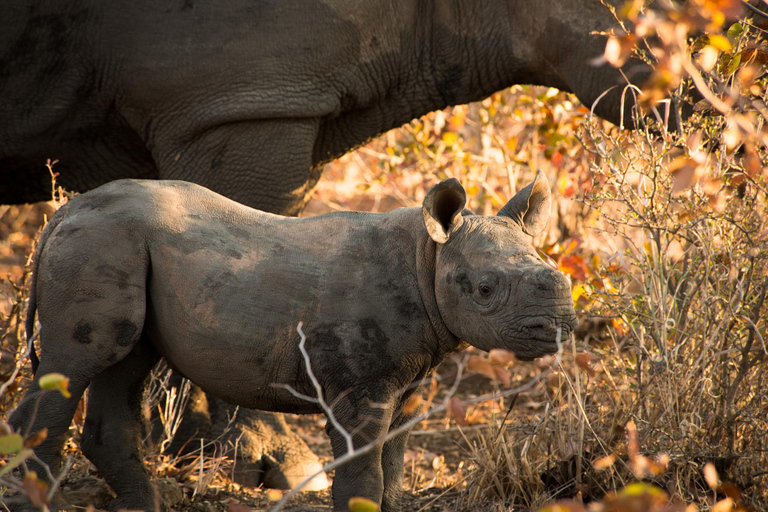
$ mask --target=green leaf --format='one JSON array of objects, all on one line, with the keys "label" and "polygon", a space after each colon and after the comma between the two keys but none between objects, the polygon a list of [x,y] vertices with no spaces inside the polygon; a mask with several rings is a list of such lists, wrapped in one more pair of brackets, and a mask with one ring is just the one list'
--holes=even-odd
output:
[{"label": "green leaf", "polygon": [[50,373],[40,377],[38,383],[41,389],[48,390],[57,390],[66,398],[70,398],[71,395],[68,389],[69,380],[70,379],[59,373]]},{"label": "green leaf", "polygon": [[735,23],[728,28],[727,34],[730,38],[734,39],[738,39],[744,31],[744,27],[739,23]]},{"label": "green leaf", "polygon": [[360,497],[353,497],[349,499],[348,506],[350,512],[379,512],[380,508],[378,504],[371,500],[366,498]]},{"label": "green leaf", "polygon": [[0,454],[7,455],[13,454],[19,452],[23,447],[23,439],[21,435],[17,434],[9,434],[11,435],[0,436]]}]

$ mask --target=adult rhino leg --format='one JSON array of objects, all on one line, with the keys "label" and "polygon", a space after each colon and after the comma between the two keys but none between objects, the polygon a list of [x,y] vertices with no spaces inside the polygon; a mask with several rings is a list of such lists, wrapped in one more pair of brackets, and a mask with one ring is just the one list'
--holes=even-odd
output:
[{"label": "adult rhino leg", "polygon": [[[270,488],[281,489],[291,489],[310,476],[321,473],[302,489],[309,491],[326,489],[329,484],[319,459],[299,436],[290,429],[282,414],[278,414],[242,408],[237,409],[222,400],[209,396],[212,421],[211,437],[220,437],[224,442],[237,447],[237,457],[234,470],[234,479],[241,484],[254,487],[260,485]],[[236,428],[227,429],[229,418],[235,418]]]},{"label": "adult rhino leg", "polygon": [[[187,453],[198,448],[199,444],[195,439],[206,438],[237,449],[233,475],[234,480],[242,485],[253,487],[263,486],[278,489],[290,489],[321,470],[322,466],[318,458],[298,435],[291,431],[282,414],[239,408],[205,393],[198,387],[192,385],[188,405],[173,441],[167,450],[171,453]],[[309,491],[327,489],[329,483],[323,471],[302,489]],[[170,381],[177,381],[175,375]],[[180,385],[180,377],[176,385]]]},{"label": "adult rhino leg", "polygon": [[312,170],[312,153],[319,127],[318,119],[284,119],[248,121],[225,124],[208,129],[198,135],[184,139],[171,129],[168,136],[158,135],[153,153],[158,164],[161,179],[178,179],[197,183],[241,203],[263,211],[285,215],[298,215],[305,205],[320,176],[320,170]]},{"label": "adult rhino leg", "polygon": [[118,496],[110,505],[110,510],[116,511],[122,509],[156,511],[161,505],[156,500],[156,494],[140,455],[140,448],[142,432],[141,403],[145,379],[160,356],[146,341],[142,339],[126,357],[93,379],[88,392],[88,402],[81,446],[84,453],[99,470],[105,480]]}]

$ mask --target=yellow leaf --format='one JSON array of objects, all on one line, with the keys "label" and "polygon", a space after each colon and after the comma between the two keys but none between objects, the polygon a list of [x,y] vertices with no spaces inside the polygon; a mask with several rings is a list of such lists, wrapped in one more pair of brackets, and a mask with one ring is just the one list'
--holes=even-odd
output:
[{"label": "yellow leaf", "polygon": [[349,512],[379,512],[380,508],[378,504],[371,500],[363,497],[353,497],[349,499],[348,506]]},{"label": "yellow leaf", "polygon": [[659,501],[667,501],[668,495],[664,491],[657,487],[647,483],[641,482],[636,482],[628,485],[617,494],[621,497],[628,496],[641,496],[646,495],[654,498]]},{"label": "yellow leaf", "polygon": [[454,132],[447,131],[442,134],[442,140],[448,145],[452,145],[456,143],[458,139],[458,134]]},{"label": "yellow leaf", "polygon": [[586,294],[586,288],[584,284],[580,283],[573,286],[572,291],[572,295],[574,303],[575,305],[578,301],[578,299]]},{"label": "yellow leaf", "polygon": [[724,36],[716,34],[709,34],[709,44],[714,47],[722,51],[727,52],[731,50],[732,46],[729,40]]},{"label": "yellow leaf", "polygon": [[23,448],[23,439],[21,435],[17,434],[9,434],[11,435],[0,436],[0,454],[9,455],[15,453],[19,451]]},{"label": "yellow leaf", "polygon": [[38,383],[41,389],[48,390],[57,390],[66,398],[70,398],[71,396],[68,389],[69,380],[70,379],[59,373],[50,373],[40,377]]}]

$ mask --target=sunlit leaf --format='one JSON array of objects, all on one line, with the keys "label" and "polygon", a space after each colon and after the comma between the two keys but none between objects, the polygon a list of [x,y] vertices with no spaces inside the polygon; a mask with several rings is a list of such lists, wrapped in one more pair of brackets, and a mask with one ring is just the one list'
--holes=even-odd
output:
[{"label": "sunlit leaf", "polygon": [[410,396],[403,407],[403,414],[408,415],[414,413],[420,409],[423,403],[423,398],[419,393],[415,393]]},{"label": "sunlit leaf", "polygon": [[584,506],[576,501],[559,501],[548,505],[542,508],[538,509],[538,512],[585,512],[586,510]]},{"label": "sunlit leaf", "polygon": [[48,390],[57,390],[66,398],[72,397],[68,390],[69,380],[70,379],[59,373],[50,373],[40,377],[38,383],[41,389]]},{"label": "sunlit leaf", "polygon": [[4,455],[8,455],[16,453],[20,451],[24,446],[24,442],[22,436],[19,434],[14,433],[8,435],[0,436],[0,454]]},{"label": "sunlit leaf", "polygon": [[717,49],[721,51],[727,52],[731,50],[732,46],[729,40],[724,36],[717,34],[709,34],[709,44]]},{"label": "sunlit leaf", "polygon": [[506,370],[500,367],[494,366],[493,369],[496,378],[507,388],[511,383],[511,377],[510,373]]},{"label": "sunlit leaf", "polygon": [[616,460],[616,456],[613,454],[607,456],[599,458],[593,462],[594,469],[599,470],[603,470],[610,467],[614,464]]},{"label": "sunlit leaf", "polygon": [[31,503],[40,509],[49,504],[47,497],[47,493],[49,486],[46,482],[39,480],[35,472],[31,470],[25,477],[21,486]]},{"label": "sunlit leaf", "polygon": [[48,430],[47,428],[43,428],[38,431],[29,438],[24,441],[24,448],[34,448],[41,444],[47,437]]},{"label": "sunlit leaf", "polygon": [[377,503],[367,498],[361,497],[353,497],[349,499],[348,506],[349,512],[379,512],[380,508]]},{"label": "sunlit leaf", "polygon": [[661,502],[665,502],[668,498],[667,493],[661,489],[651,484],[643,482],[635,482],[628,485],[618,493],[618,496],[636,497],[638,496],[647,495],[652,497]]},{"label": "sunlit leaf", "polygon": [[447,405],[447,409],[449,413],[460,426],[467,426],[468,424],[466,418],[465,410],[463,405],[459,399],[455,396],[450,398]]},{"label": "sunlit leaf", "polygon": [[730,498],[726,498],[714,504],[711,509],[711,512],[731,512],[735,508],[735,504],[733,499]]},{"label": "sunlit leaf", "polygon": [[578,353],[575,357],[575,362],[577,366],[587,373],[589,377],[594,378],[597,374],[590,364],[591,360],[591,356],[586,353]]},{"label": "sunlit leaf", "polygon": [[503,366],[516,362],[516,356],[511,352],[507,350],[503,349],[491,349],[489,352],[489,359],[491,363]]},{"label": "sunlit leaf", "polygon": [[471,370],[481,374],[490,379],[495,379],[495,374],[491,362],[485,358],[480,356],[473,355],[469,359],[467,366]]},{"label": "sunlit leaf", "polygon": [[705,464],[703,471],[705,480],[712,490],[719,488],[720,481],[718,473],[714,465],[710,462]]}]

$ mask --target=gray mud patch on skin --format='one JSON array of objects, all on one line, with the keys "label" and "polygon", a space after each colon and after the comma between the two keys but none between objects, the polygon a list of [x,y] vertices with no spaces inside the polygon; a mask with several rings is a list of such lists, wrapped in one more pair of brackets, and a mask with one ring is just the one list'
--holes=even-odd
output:
[{"label": "gray mud patch on skin", "polygon": [[133,342],[138,329],[137,325],[129,320],[125,319],[123,320],[115,321],[113,325],[117,332],[117,334],[115,339],[118,345],[123,346],[130,346]]},{"label": "gray mud patch on skin", "polygon": [[76,324],[75,329],[72,336],[77,342],[84,344],[89,344],[93,341],[90,336],[93,330],[89,322],[82,320]]}]

